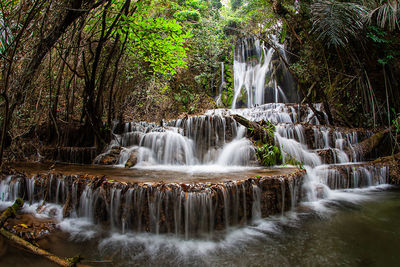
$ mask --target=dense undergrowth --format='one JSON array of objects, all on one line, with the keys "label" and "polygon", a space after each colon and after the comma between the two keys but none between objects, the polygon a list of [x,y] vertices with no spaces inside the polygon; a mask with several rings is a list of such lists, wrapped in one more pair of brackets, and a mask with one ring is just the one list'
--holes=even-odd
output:
[{"label": "dense undergrowth", "polygon": [[[180,0],[162,1],[156,0],[134,1],[129,0],[41,1],[20,1],[8,0],[2,2],[0,14],[1,110],[1,156],[4,148],[10,148],[7,154],[10,159],[19,158],[17,151],[36,151],[41,146],[96,146],[100,151],[109,140],[113,121],[145,120],[158,122],[175,118],[183,114],[196,114],[210,108],[231,106],[233,96],[233,55],[236,42],[243,37],[253,36],[273,47],[272,36],[276,37],[287,49],[288,58],[281,58],[294,78],[303,103],[323,103],[331,124],[353,127],[391,127],[398,130],[398,115],[400,111],[399,76],[400,37],[399,30],[399,1],[343,1],[333,0],[303,1],[277,0],[242,0],[220,1]],[[279,161],[279,156],[275,148],[259,144],[260,155],[276,154],[271,161]],[[217,105],[214,101],[221,91],[221,98]],[[398,131],[394,130],[393,134],[397,142]],[[272,164],[267,156],[265,164]],[[73,137],[81,137],[72,142]],[[24,144],[30,148],[21,148]]]}]

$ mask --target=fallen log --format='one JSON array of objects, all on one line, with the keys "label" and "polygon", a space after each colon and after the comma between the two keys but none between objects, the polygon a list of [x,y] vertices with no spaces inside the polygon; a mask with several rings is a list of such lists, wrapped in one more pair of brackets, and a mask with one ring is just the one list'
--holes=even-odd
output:
[{"label": "fallen log", "polygon": [[370,154],[380,145],[382,140],[389,134],[391,129],[389,128],[388,128],[375,134],[361,142],[353,146],[351,150],[349,147],[345,149],[345,153],[351,158],[353,157],[352,149],[363,156],[364,157]]},{"label": "fallen log", "polygon": [[[48,252],[34,245],[12,233],[8,231],[2,227],[9,217],[14,217],[24,204],[23,199],[17,198],[13,205],[9,207],[4,211],[0,217],[0,234],[7,239],[26,249],[33,254],[41,256],[61,266],[66,267],[76,266],[76,265],[81,259],[79,256],[72,258],[63,259]],[[84,266],[83,264],[79,266]]]},{"label": "fallen log", "polygon": [[235,114],[231,116],[240,124],[247,128],[247,132],[246,134],[248,138],[253,140],[254,141],[261,141],[262,143],[273,144],[274,140],[273,139],[274,127],[268,122],[264,121],[258,122],[251,121],[239,115]]},{"label": "fallen log", "polygon": [[0,219],[0,228],[2,228],[7,219],[11,217],[15,217],[15,216],[19,210],[20,209],[21,209],[24,204],[23,200],[19,198],[17,198],[13,204],[13,205],[9,207],[1,214]]},{"label": "fallen log", "polygon": [[77,265],[75,264],[77,263],[72,260],[68,259],[66,260],[52,254],[38,247],[37,247],[21,238],[9,232],[3,228],[0,229],[0,234],[4,237],[11,241],[28,250],[34,254],[37,255],[44,257],[49,260],[61,266],[69,267]]}]

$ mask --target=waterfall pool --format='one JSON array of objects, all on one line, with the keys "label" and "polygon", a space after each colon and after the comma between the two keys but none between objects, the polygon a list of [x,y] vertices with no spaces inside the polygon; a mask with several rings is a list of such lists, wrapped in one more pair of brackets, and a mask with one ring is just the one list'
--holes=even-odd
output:
[{"label": "waterfall pool", "polygon": [[[271,217],[254,222],[252,225],[220,231],[208,239],[193,239],[185,240],[168,234],[130,233],[122,234],[105,230],[82,220],[65,220],[59,225],[61,230],[38,242],[42,247],[60,256],[71,256],[80,254],[94,266],[262,266],[365,266],[397,266],[400,259],[400,255],[397,251],[400,244],[400,189],[395,187],[379,186],[362,189],[344,190],[338,191],[336,196],[319,201],[318,206],[304,203],[294,210],[282,216]],[[54,266],[44,260],[21,251],[0,240],[1,248],[0,266]]]}]

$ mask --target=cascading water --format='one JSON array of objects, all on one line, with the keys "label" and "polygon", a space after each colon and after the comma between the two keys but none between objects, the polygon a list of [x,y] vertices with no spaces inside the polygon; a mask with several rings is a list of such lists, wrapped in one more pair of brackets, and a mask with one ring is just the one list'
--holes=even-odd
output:
[{"label": "cascading water", "polygon": [[248,38],[239,40],[235,48],[233,69],[234,75],[234,94],[232,102],[232,108],[241,107],[252,107],[256,105],[260,105],[266,103],[277,103],[298,102],[298,97],[297,93],[294,89],[292,78],[287,69],[281,66],[283,64],[275,50],[276,48],[285,60],[287,60],[285,51],[283,46],[273,38],[272,41],[274,47],[268,48],[256,38]]},{"label": "cascading water", "polygon": [[[116,236],[124,242],[133,235],[140,240],[133,247],[154,247],[153,241],[159,243],[160,234],[167,233],[168,244],[172,238],[176,238],[176,243],[182,243],[182,239],[191,240],[181,246],[192,245],[196,248],[182,251],[198,251],[197,242],[199,237],[206,242],[206,246],[215,247],[214,240],[218,230],[227,229],[223,243],[236,238],[236,245],[241,248],[241,243],[271,230],[269,223],[262,219],[271,215],[284,215],[300,203],[316,208],[322,200],[345,195],[348,189],[373,186],[388,183],[388,167],[368,165],[362,162],[362,156],[355,148],[356,144],[371,136],[372,132],[337,128],[321,124],[308,106],[298,104],[264,103],[291,100],[294,95],[284,94],[275,75],[272,61],[277,58],[272,49],[267,49],[256,39],[241,40],[235,52],[235,88],[235,98],[231,109],[208,110],[203,116],[186,117],[160,125],[152,123],[129,123],[113,126],[114,140],[110,143],[107,154],[117,147],[118,157],[116,164],[123,166],[129,161],[134,161],[134,171],[149,168],[182,171],[182,166],[191,174],[201,170],[209,174],[215,172],[231,172],[233,167],[256,166],[255,149],[251,141],[245,137],[246,129],[234,120],[231,115],[238,114],[252,121],[267,120],[275,125],[275,144],[281,148],[284,162],[303,164],[307,174],[301,169],[294,174],[286,173],[264,177],[254,174],[250,179],[224,180],[220,182],[181,182],[178,177],[174,182],[161,182],[162,176],[155,182],[118,182],[99,177],[90,178],[67,175],[61,176],[47,176],[22,177],[18,175],[8,176],[0,182],[0,208],[8,206],[18,197],[24,197],[31,211],[37,212],[37,208],[45,202],[61,204],[50,208],[48,214],[56,214],[60,228],[84,239],[89,239],[96,235],[95,224],[107,225],[113,234],[98,246],[103,247]],[[258,106],[241,109],[233,108],[245,103],[240,97],[240,91],[246,92],[246,106]],[[237,234],[236,225],[242,226],[242,236]],[[156,235],[143,237],[139,232],[149,232]],[[315,109],[323,111],[321,105],[315,104]],[[203,249],[207,252],[213,249]]]},{"label": "cascading water", "polygon": [[[288,210],[296,205],[300,190],[296,185],[304,173],[300,171],[296,174],[283,179],[279,177],[271,177],[214,184],[196,184],[180,185],[176,183],[166,184],[129,184],[109,182],[101,178],[86,178],[78,176],[44,176],[39,175],[32,177],[9,176],[0,184],[0,204],[9,205],[15,198],[25,196],[26,200],[33,199],[32,207],[43,205],[44,201],[51,203],[57,203],[57,198],[68,199],[62,207],[55,208],[48,214],[55,213],[61,220],[62,216],[74,219],[80,219],[90,224],[101,223],[108,225],[111,230],[125,233],[129,231],[146,231],[157,234],[162,233],[170,233],[187,238],[203,236],[207,238],[217,229],[222,229],[260,219],[266,216]],[[53,182],[49,183],[50,177]],[[276,192],[275,188],[281,189]],[[35,185],[34,189],[31,184]]]},{"label": "cascading water", "polygon": [[[213,166],[254,166],[255,158],[255,151],[253,145],[245,136],[246,128],[239,124],[229,116],[215,115],[203,115],[205,116],[190,117],[165,123],[165,126],[161,127],[154,124],[134,123],[129,123],[125,124],[120,134],[114,134],[115,138],[111,143],[109,147],[109,152],[115,145],[120,145],[123,147],[119,156],[118,164],[124,166],[131,157],[135,157],[135,168],[164,168],[168,166],[202,166],[206,165]],[[101,158],[104,154],[97,157]]]}]

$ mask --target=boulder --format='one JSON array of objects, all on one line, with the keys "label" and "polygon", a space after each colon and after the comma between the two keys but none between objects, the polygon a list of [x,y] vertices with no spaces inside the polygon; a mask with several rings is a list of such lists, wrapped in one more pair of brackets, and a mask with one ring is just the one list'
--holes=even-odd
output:
[{"label": "boulder", "polygon": [[129,158],[125,164],[125,168],[130,168],[136,165],[138,160],[138,152],[139,151],[135,150],[133,151],[132,151],[129,157]]},{"label": "boulder", "polygon": [[122,149],[121,147],[113,147],[108,151],[104,153],[97,156],[94,160],[94,164],[103,165],[113,165],[117,164],[120,156],[120,153]]}]

